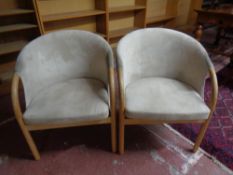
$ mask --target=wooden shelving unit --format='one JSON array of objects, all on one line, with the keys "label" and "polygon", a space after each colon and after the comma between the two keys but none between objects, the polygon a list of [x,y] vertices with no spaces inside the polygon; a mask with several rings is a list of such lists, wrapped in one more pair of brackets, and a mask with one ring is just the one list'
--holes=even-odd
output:
[{"label": "wooden shelving unit", "polygon": [[[35,0],[36,4],[36,11],[39,17],[40,21],[40,25],[42,29],[42,33],[45,34],[53,31],[65,29],[77,29],[90,31],[98,34],[105,38],[109,43],[113,43],[117,42],[120,38],[129,32],[138,29],[147,27],[162,26],[169,26],[172,22],[176,21],[178,8],[184,8],[179,6],[185,3],[187,4],[186,0],[116,0],[80,0],[78,3],[77,0],[69,0],[68,4],[66,0],[55,0],[51,1],[45,0]],[[194,0],[190,0],[191,3]]]},{"label": "wooden shelving unit", "polygon": [[[187,0],[105,0],[69,0],[69,4],[66,0],[1,0],[0,13],[0,64],[4,66],[8,59],[9,61],[15,60],[18,52],[32,39],[41,34],[46,34],[54,31],[66,29],[81,30],[85,30],[96,33],[107,40],[111,45],[116,46],[120,38],[130,32],[142,28],[161,25],[166,26],[177,19],[178,14],[177,9],[184,8],[182,4],[187,4]],[[0,82],[2,82],[1,77],[2,72],[0,70]],[[6,72],[4,75],[11,75]],[[10,69],[8,66],[6,70]]]},{"label": "wooden shelving unit", "polygon": [[10,92],[11,76],[12,78],[16,57],[20,50],[31,40],[40,35],[40,31],[38,25],[38,19],[33,6],[33,1],[23,0],[1,0],[1,4],[0,9],[0,95]]},{"label": "wooden shelving unit", "polygon": [[[43,34],[58,30],[67,29],[77,29],[90,31],[98,34],[103,37],[110,42],[118,40],[125,34],[138,28],[142,28],[146,26],[146,4],[147,0],[83,0],[81,5],[75,0],[70,0],[68,5],[67,0],[59,0],[49,1],[39,0],[35,0],[36,4],[36,10],[38,14]],[[53,5],[56,1],[56,6]]]},{"label": "wooden shelving unit", "polygon": [[107,37],[107,0],[83,0],[81,4],[75,0],[69,0],[68,4],[66,0],[55,1],[60,4],[54,7],[54,1],[35,0],[36,4],[36,10],[40,19],[40,24],[42,27],[42,33],[45,34],[53,31],[65,29],[77,29],[90,31],[96,33],[105,38]]},{"label": "wooden shelving unit", "polygon": [[[0,70],[0,95],[2,83],[11,76],[12,68],[14,66],[7,66],[9,61],[14,63],[14,61],[19,51],[32,39],[39,35],[59,30],[67,29],[80,30],[85,30],[96,33],[107,40],[112,46],[116,47],[117,43],[121,37],[130,32],[142,28],[156,26],[160,25],[167,26],[171,23],[177,20],[177,9],[181,9],[185,10],[182,4],[187,4],[187,0],[104,0],[69,0],[69,4],[66,0],[1,0],[0,13]],[[179,18],[178,22],[183,22]],[[194,0],[190,0],[192,3]]]}]

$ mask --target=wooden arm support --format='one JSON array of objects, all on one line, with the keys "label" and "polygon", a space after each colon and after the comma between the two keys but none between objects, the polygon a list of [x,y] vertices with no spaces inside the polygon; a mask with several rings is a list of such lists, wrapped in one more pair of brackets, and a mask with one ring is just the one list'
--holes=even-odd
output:
[{"label": "wooden arm support", "polygon": [[12,80],[11,95],[13,107],[15,114],[15,116],[17,120],[19,123],[23,122],[23,116],[20,105],[19,94],[19,87],[20,77],[16,74],[15,73]]},{"label": "wooden arm support", "polygon": [[120,114],[123,114],[125,109],[125,92],[124,85],[123,76],[123,72],[122,68],[119,68],[118,71],[119,84],[120,102]]},{"label": "wooden arm support", "polygon": [[38,150],[30,134],[26,125],[25,125],[23,120],[23,116],[20,105],[19,96],[18,89],[19,91],[19,85],[20,77],[16,74],[14,74],[12,82],[12,86],[11,90],[13,107],[16,119],[21,129],[26,140],[28,144],[30,149],[32,152],[35,159],[36,160],[40,160],[40,155]]},{"label": "wooden arm support", "polygon": [[110,106],[111,110],[110,108],[111,112],[111,117],[114,117],[115,119],[115,110],[116,112],[115,105],[115,81],[114,77],[115,79],[114,72],[114,67],[110,67],[109,70],[109,78],[110,94],[110,102],[111,108]]},{"label": "wooden arm support", "polygon": [[210,120],[213,113],[215,109],[217,103],[218,93],[218,83],[216,75],[214,68],[210,68],[209,72],[211,81],[211,95],[208,105],[211,111],[210,115],[209,116],[208,120]]},{"label": "wooden arm support", "polygon": [[117,141],[116,136],[116,113],[115,92],[115,75],[114,77],[115,73],[114,66],[110,66],[109,69],[109,78],[110,94],[110,102],[111,118],[111,129],[112,145],[112,151],[115,152],[116,152],[117,149],[116,142],[117,144],[116,139]]}]

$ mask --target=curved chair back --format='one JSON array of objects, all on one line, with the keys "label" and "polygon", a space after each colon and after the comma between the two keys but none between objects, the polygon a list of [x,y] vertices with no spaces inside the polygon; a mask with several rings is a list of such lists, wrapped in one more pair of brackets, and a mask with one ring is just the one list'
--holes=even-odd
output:
[{"label": "curved chair back", "polygon": [[75,78],[92,78],[100,80],[108,84],[108,66],[113,63],[112,50],[106,41],[101,37],[86,31],[67,30],[65,31],[59,31],[42,36],[34,40],[25,47],[21,52],[17,60],[16,67],[16,73],[20,76],[23,81],[26,99],[26,104],[28,105],[31,99],[42,89],[50,86],[58,82]]},{"label": "curved chair back", "polygon": [[130,83],[138,79],[150,77],[164,77],[176,79],[186,83],[193,87],[199,94],[203,96],[204,84],[205,76],[207,75],[209,68],[213,66],[209,58],[207,53],[200,43],[191,37],[187,35],[173,30],[161,28],[149,28],[135,31],[125,36],[119,43],[117,50],[118,62],[118,66],[121,66],[122,71],[123,75],[124,87],[125,87]]}]

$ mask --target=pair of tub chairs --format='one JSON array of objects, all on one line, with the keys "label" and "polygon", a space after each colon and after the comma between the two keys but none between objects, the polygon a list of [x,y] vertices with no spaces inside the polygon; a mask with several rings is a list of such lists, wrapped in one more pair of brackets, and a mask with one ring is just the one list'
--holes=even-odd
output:
[{"label": "pair of tub chairs", "polygon": [[[117,139],[119,143],[119,153],[124,154],[124,131],[126,125],[174,123],[202,123],[201,129],[194,146],[194,152],[198,149],[207,128],[216,104],[218,86],[215,71],[206,51],[196,40],[180,32],[162,28],[149,28],[135,31],[122,38],[118,45],[116,52],[116,66],[112,50],[108,43],[98,35],[89,32],[73,30],[55,32],[40,37],[29,43],[19,54],[16,64],[16,69],[12,85],[12,100],[16,118],[35,159],[39,161],[40,155],[31,135],[31,131],[57,128],[106,124],[111,125],[111,136],[112,152],[117,152]],[[212,84],[212,93],[208,106],[203,99],[205,78],[209,71]],[[20,105],[18,92],[20,80],[23,84],[26,102],[26,111],[22,112]],[[118,72],[119,97],[116,96],[115,72]],[[119,114],[116,118],[116,98],[120,101]],[[117,133],[120,139],[116,138]]]}]

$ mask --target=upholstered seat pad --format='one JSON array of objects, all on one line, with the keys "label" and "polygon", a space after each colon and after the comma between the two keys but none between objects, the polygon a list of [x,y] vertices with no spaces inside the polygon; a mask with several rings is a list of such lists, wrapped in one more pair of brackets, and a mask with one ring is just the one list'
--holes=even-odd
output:
[{"label": "upholstered seat pad", "polygon": [[190,120],[207,119],[210,111],[198,93],[191,87],[179,81],[173,79],[163,78],[144,78],[129,84],[126,88],[125,94],[126,100],[126,117],[131,118],[149,119],[164,120]]},{"label": "upholstered seat pad", "polygon": [[24,114],[24,119],[27,124],[40,124],[59,123],[77,121],[95,120],[107,118],[109,114],[108,94],[103,82],[93,79],[73,79],[67,81],[55,84],[41,91],[32,99],[27,108]]}]

